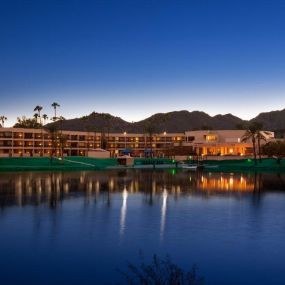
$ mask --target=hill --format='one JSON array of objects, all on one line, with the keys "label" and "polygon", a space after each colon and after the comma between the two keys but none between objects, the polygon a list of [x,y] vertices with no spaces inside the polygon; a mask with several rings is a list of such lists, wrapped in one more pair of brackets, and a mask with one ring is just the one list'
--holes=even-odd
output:
[{"label": "hill", "polygon": [[265,112],[261,113],[257,116],[250,121],[254,121],[262,123],[265,129],[274,130],[284,130],[285,128],[285,109],[281,110],[268,112]]},{"label": "hill", "polygon": [[[146,119],[136,122],[128,122],[120,118],[104,113],[98,113],[94,112],[87,116],[63,121],[61,126],[65,130],[82,131],[115,132],[142,133],[149,125],[153,126],[155,132],[183,132],[187,130],[204,129],[236,129],[237,125],[240,125],[245,122],[241,119],[230,114],[211,116],[203,112],[197,111],[190,112],[185,110],[177,111],[165,113],[157,113]],[[58,122],[54,124],[60,124]]]}]

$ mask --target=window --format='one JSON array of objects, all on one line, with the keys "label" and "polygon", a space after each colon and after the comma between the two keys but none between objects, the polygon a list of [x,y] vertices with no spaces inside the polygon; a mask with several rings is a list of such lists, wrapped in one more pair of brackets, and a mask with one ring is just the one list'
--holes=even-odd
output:
[{"label": "window", "polygon": [[217,136],[215,135],[207,135],[205,136],[206,140],[206,141],[213,142],[211,141],[216,141],[217,140]]},{"label": "window", "polygon": [[25,139],[32,139],[33,138],[33,134],[31,133],[25,133],[24,136]]},{"label": "window", "polygon": [[0,132],[0,137],[3,138],[12,138],[12,132]]},{"label": "window", "polygon": [[0,141],[0,146],[3,147],[7,147],[12,146],[12,141],[8,140],[9,141]]}]

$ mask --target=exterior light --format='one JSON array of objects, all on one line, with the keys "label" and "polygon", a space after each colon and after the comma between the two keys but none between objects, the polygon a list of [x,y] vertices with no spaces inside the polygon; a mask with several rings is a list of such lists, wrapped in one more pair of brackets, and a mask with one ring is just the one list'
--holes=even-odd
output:
[{"label": "exterior light", "polygon": [[124,134],[125,140],[125,150],[126,148],[126,138],[127,132],[126,131],[122,134]]},{"label": "exterior light", "polygon": [[165,137],[167,133],[165,130],[163,134]]}]

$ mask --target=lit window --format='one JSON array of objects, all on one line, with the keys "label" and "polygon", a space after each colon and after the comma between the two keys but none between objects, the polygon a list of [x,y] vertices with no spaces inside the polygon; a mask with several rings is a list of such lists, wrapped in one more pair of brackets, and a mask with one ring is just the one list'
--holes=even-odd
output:
[{"label": "lit window", "polygon": [[216,135],[206,135],[206,141],[216,141],[217,139]]}]

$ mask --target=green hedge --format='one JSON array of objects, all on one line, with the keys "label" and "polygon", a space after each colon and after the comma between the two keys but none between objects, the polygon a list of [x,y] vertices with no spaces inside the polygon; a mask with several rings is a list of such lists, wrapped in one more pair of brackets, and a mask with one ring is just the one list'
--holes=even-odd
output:
[{"label": "green hedge", "polygon": [[51,159],[46,157],[28,157],[26,158],[21,157],[17,158],[0,158],[0,171],[9,171],[32,170],[84,170],[103,169],[107,167],[114,166],[118,164],[116,159],[109,158],[105,159],[82,157],[67,157],[63,159],[65,160],[60,160],[55,158]]}]

